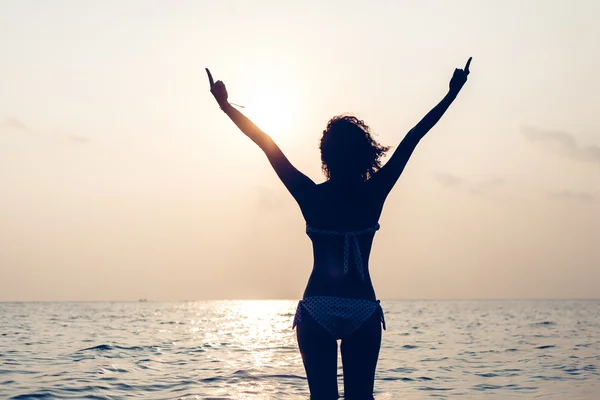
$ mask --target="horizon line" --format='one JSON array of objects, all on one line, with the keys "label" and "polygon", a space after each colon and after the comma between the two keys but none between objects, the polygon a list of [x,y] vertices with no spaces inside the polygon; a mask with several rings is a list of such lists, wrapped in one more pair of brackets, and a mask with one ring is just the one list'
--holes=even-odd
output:
[{"label": "horizon line", "polygon": [[[131,299],[127,300],[42,300],[0,300],[0,303],[173,303],[196,302],[227,301],[299,301],[301,298],[229,298],[197,299],[159,300],[155,300],[144,298],[135,300]],[[414,302],[422,301],[429,302],[476,301],[600,301],[599,297],[592,297],[570,298],[566,297],[554,298],[520,298],[500,297],[498,298],[381,298],[378,300],[385,301]]]}]

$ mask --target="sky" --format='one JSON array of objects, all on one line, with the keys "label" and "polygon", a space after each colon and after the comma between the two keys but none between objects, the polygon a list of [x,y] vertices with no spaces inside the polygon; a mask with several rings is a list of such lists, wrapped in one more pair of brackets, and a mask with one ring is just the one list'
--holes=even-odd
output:
[{"label": "sky", "polygon": [[263,153],[222,114],[209,92],[204,67],[226,83],[231,100],[246,107],[243,111],[274,138],[294,165],[317,182],[323,182],[317,142],[330,116],[351,112],[368,122],[381,144],[396,146],[410,128],[445,95],[454,68],[461,68],[472,55],[470,79],[449,111],[418,147],[385,205],[369,264],[375,288],[380,299],[483,299],[600,298],[600,121],[598,117],[600,85],[600,4],[596,1],[354,1],[169,1],[143,0],[70,1],[0,0],[0,301],[187,300],[257,298],[300,298],[311,270],[312,252],[299,209],[270,167]]}]

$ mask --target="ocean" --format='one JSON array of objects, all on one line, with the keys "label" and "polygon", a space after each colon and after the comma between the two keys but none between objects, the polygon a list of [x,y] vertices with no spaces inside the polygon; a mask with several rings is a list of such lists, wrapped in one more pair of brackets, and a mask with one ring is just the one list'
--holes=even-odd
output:
[{"label": "ocean", "polygon": [[[310,394],[291,324],[297,301],[279,300],[244,301],[60,303],[0,303],[0,399],[308,399]],[[600,399],[600,301],[508,301],[382,301],[387,324],[383,337],[375,385],[375,398],[379,400],[398,399]],[[338,380],[341,396],[343,389],[340,359]]]}]

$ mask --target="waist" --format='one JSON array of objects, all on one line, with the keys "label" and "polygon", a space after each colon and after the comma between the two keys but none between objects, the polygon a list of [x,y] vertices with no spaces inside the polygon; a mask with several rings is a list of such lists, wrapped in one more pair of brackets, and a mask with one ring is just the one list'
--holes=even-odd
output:
[{"label": "waist", "polygon": [[306,286],[303,297],[325,296],[357,299],[375,301],[376,299],[376,294],[370,279],[366,279],[362,281],[357,278],[352,280],[349,276],[341,279],[329,279],[317,276],[313,272]]}]

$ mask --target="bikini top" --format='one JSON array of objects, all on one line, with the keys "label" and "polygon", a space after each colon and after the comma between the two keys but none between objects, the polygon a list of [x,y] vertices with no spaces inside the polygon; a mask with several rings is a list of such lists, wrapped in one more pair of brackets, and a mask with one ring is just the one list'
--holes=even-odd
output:
[{"label": "bikini top", "polygon": [[362,257],[358,240],[359,235],[367,233],[375,233],[381,226],[377,223],[375,226],[361,230],[355,231],[336,231],[313,228],[307,224],[306,227],[306,234],[314,233],[332,236],[344,236],[344,274],[348,274],[349,259],[351,243],[353,244],[355,257],[355,264],[362,281],[364,278],[364,273]]}]

